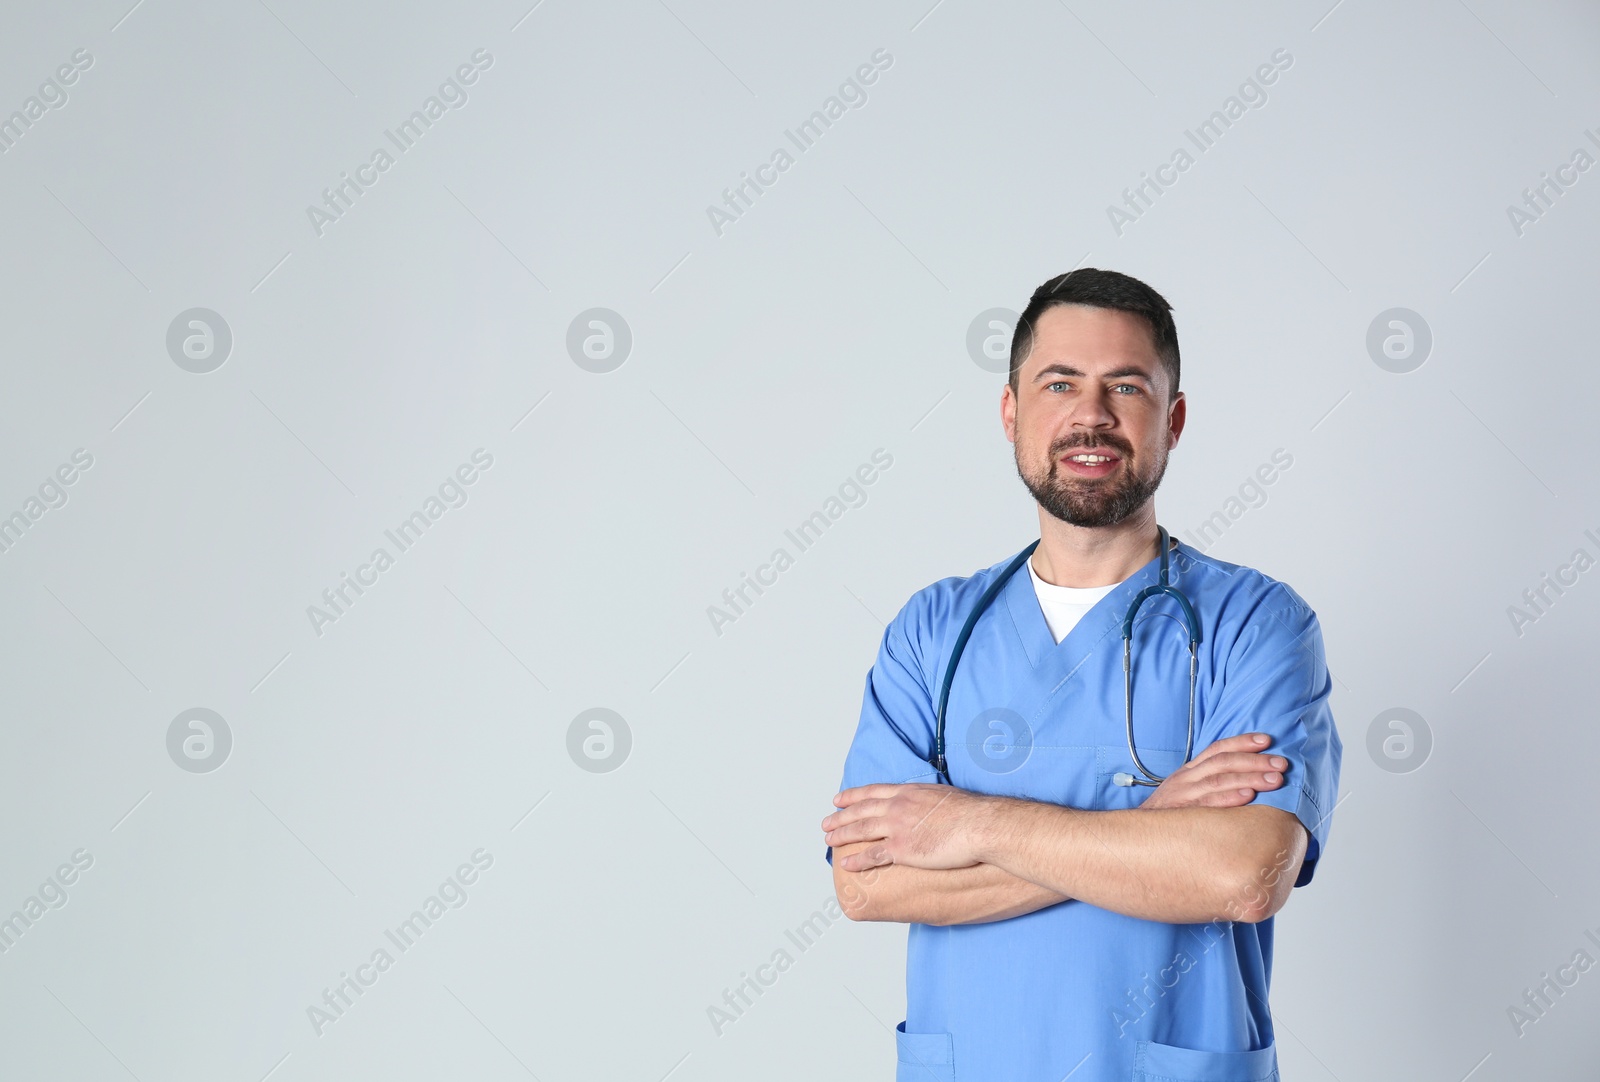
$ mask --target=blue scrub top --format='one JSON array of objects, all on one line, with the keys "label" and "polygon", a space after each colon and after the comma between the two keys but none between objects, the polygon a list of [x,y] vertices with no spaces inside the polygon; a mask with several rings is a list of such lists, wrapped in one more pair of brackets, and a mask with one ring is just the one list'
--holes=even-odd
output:
[{"label": "blue scrub top", "polygon": [[[974,1080],[1104,1082],[1258,1082],[1278,1079],[1274,1035],[1268,1004],[1274,921],[1174,924],[1142,920],[1073,899],[1023,916],[971,926],[910,925],[907,958],[907,1017],[897,1031],[899,1081]],[[974,627],[954,679],[946,715],[947,758],[953,784],[964,789],[1097,810],[1135,808],[1154,790],[1113,784],[1116,772],[1138,774],[1126,748],[1121,624],[1135,594],[1159,578],[1154,559],[1100,600],[1058,645],[1050,634],[1026,568],[1013,575]],[[1195,707],[1195,755],[1217,739],[1259,730],[1274,737],[1267,750],[1290,760],[1283,785],[1253,799],[1297,815],[1311,835],[1296,887],[1309,882],[1326,844],[1343,748],[1329,708],[1330,681],[1317,617],[1293,589],[1252,569],[1216,560],[1180,542],[1171,555],[1170,580],[1187,594],[1202,625]],[[965,578],[946,578],[914,594],[888,627],[866,685],[859,725],[845,763],[842,786],[937,781],[930,764],[937,696],[955,639],[977,598],[1010,559]],[[1187,721],[1189,652],[1179,604],[1164,595],[1144,602],[1134,625],[1134,720],[1140,758],[1156,774],[1166,775],[1182,763]]]}]

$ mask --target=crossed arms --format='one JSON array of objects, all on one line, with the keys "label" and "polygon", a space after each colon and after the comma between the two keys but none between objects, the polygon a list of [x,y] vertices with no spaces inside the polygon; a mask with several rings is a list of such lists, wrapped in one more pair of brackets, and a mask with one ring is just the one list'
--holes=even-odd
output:
[{"label": "crossed arms", "polygon": [[834,800],[839,809],[821,822],[833,854],[834,887],[844,912],[853,919],[948,925],[1003,920],[1074,899],[1137,918],[1172,923],[1200,923],[1219,919],[1254,922],[1273,916],[1287,901],[1305,854],[1309,834],[1295,815],[1274,807],[1248,804],[1258,792],[1281,787],[1288,760],[1263,751],[1271,737],[1248,733],[1215,742],[1167,778],[1138,808],[1100,811],[974,793],[940,784],[867,785],[843,791]]}]

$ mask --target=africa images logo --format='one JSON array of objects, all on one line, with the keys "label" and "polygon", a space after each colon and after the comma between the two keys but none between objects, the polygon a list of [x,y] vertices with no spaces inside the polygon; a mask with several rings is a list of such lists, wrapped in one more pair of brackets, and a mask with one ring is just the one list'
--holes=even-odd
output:
[{"label": "africa images logo", "polygon": [[306,212],[310,225],[317,237],[323,237],[329,225],[341,218],[367,189],[373,187],[397,161],[395,154],[406,154],[449,111],[458,110],[467,104],[469,96],[464,87],[476,84],[482,72],[493,66],[494,56],[480,47],[471,56],[472,63],[463,63],[439,85],[437,92],[424,100],[421,107],[391,129],[385,129],[383,134],[394,147],[394,153],[380,144],[370,155],[370,160],[355,166],[354,175],[341,171],[341,182],[323,190],[323,205],[307,205]]}]

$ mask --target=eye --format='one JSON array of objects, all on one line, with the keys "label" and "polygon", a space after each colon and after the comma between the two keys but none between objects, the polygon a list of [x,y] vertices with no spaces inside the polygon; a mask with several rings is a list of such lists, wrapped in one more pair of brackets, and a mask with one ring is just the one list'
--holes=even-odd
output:
[{"label": "eye", "polygon": [[1133,394],[1143,394],[1142,388],[1133,384],[1124,383],[1115,386],[1113,390],[1130,392]]},{"label": "eye", "polygon": [[1045,388],[1048,391],[1053,391],[1057,389],[1063,389],[1069,386],[1066,381],[1055,381],[1046,385]]}]

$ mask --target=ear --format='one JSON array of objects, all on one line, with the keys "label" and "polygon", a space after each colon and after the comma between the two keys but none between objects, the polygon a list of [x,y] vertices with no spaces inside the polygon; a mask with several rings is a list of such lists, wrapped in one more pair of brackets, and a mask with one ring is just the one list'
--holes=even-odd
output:
[{"label": "ear", "polygon": [[1017,400],[1009,381],[1003,388],[1001,399],[1001,416],[1003,428],[1008,442],[1016,443],[1016,418]]},{"label": "ear", "polygon": [[1169,450],[1176,447],[1186,422],[1186,397],[1184,393],[1179,391],[1169,409]]}]

